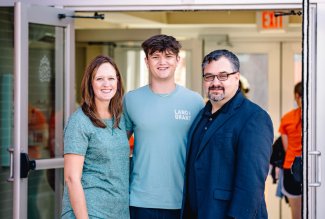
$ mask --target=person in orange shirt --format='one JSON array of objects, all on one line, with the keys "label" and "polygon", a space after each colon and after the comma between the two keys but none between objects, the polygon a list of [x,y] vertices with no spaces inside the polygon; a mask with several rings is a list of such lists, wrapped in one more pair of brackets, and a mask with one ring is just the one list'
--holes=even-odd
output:
[{"label": "person in orange shirt", "polygon": [[47,142],[48,138],[48,125],[47,120],[43,112],[38,108],[31,105],[29,105],[28,112],[28,130],[29,128],[28,136],[28,152],[31,159],[37,159],[41,158],[41,151],[42,147],[46,147]]},{"label": "person in orange shirt", "polygon": [[133,135],[129,138],[130,152],[130,157],[132,157],[134,144],[134,136]]},{"label": "person in orange shirt", "polygon": [[284,162],[283,167],[283,183],[282,190],[283,194],[288,197],[292,215],[292,219],[301,219],[301,203],[302,187],[301,183],[295,180],[291,171],[291,167],[293,163],[296,156],[302,156],[302,113],[301,109],[302,101],[302,83],[300,82],[295,85],[294,92],[294,96],[297,104],[297,108],[292,110],[284,115],[281,120],[279,131],[281,134],[283,146],[286,153]]}]

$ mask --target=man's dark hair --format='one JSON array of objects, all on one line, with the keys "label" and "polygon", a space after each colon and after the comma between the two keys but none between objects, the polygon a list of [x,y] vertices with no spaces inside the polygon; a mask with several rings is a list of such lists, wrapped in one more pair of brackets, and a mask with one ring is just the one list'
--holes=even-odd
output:
[{"label": "man's dark hair", "polygon": [[161,35],[156,35],[151,37],[143,42],[142,45],[141,45],[147,57],[157,51],[162,52],[171,52],[177,55],[178,55],[179,52],[181,48],[181,45],[174,37],[166,35],[160,34]]},{"label": "man's dark hair", "polygon": [[294,93],[299,95],[301,98],[302,94],[302,83],[300,82],[296,84],[294,88]]},{"label": "man's dark hair", "polygon": [[238,72],[240,69],[240,63],[238,57],[233,53],[227,50],[214,50],[204,57],[203,61],[202,62],[202,74],[204,73],[204,69],[209,63],[213,61],[217,61],[221,58],[224,57],[228,59],[232,65],[233,70],[234,72]]}]

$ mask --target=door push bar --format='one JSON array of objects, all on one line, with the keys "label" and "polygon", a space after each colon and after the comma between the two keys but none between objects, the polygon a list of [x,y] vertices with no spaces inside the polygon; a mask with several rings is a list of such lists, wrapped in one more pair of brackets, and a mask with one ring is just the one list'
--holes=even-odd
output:
[{"label": "door push bar", "polygon": [[311,187],[320,187],[321,185],[321,164],[322,166],[321,157],[321,152],[319,151],[312,151],[308,152],[308,155],[316,156],[318,157],[317,161],[316,180],[315,182],[308,183],[308,186]]},{"label": "door push bar", "polygon": [[[63,168],[64,164],[64,159],[62,158],[42,159],[34,160],[30,160],[28,154],[26,153],[21,153],[20,156],[20,178],[27,178],[30,171],[33,170],[39,170],[50,169]],[[8,150],[10,154],[10,175],[8,179],[6,180],[9,182],[13,182],[14,180],[13,165],[14,167],[13,156],[14,148],[9,148]]]}]

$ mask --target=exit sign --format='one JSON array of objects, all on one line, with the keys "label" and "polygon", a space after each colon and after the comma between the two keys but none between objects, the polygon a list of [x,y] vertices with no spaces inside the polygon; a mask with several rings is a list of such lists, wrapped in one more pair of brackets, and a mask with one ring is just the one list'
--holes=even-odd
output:
[{"label": "exit sign", "polygon": [[274,11],[259,11],[261,12],[257,12],[257,26],[259,30],[284,30],[287,28],[288,24],[288,16],[277,16],[276,18]]}]

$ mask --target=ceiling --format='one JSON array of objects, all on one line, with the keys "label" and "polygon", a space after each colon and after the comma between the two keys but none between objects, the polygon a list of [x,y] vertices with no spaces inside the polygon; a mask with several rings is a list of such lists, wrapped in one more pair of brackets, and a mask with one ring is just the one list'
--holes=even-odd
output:
[{"label": "ceiling", "polygon": [[[253,37],[263,40],[267,40],[268,36],[278,40],[300,38],[302,30],[302,17],[297,15],[293,16],[285,16],[281,17],[285,24],[285,28],[279,29],[264,30],[260,28],[262,10],[229,10],[219,11],[215,10],[205,11],[200,11],[142,11],[104,12],[98,11],[97,13],[104,15],[104,19],[88,19],[79,18],[75,20],[76,36],[77,42],[104,42],[109,41],[113,42],[124,41],[141,41],[149,36],[161,33],[174,36],[180,40],[195,39],[213,35],[221,35],[225,36],[232,41],[238,39],[250,39]],[[76,12],[76,16],[93,16],[95,12]]]},{"label": "ceiling", "polygon": [[[234,10],[230,11],[176,11],[140,12],[97,12],[100,14],[104,14],[104,20],[92,19],[76,19],[75,25],[76,29],[115,29],[142,28],[175,28],[193,26],[205,27],[232,26],[232,27],[239,26],[256,26],[258,11],[247,11]],[[290,25],[301,25],[302,17],[297,15],[295,16],[289,16],[288,19]],[[83,16],[91,16],[95,14],[92,12],[77,12],[76,15]]]}]

